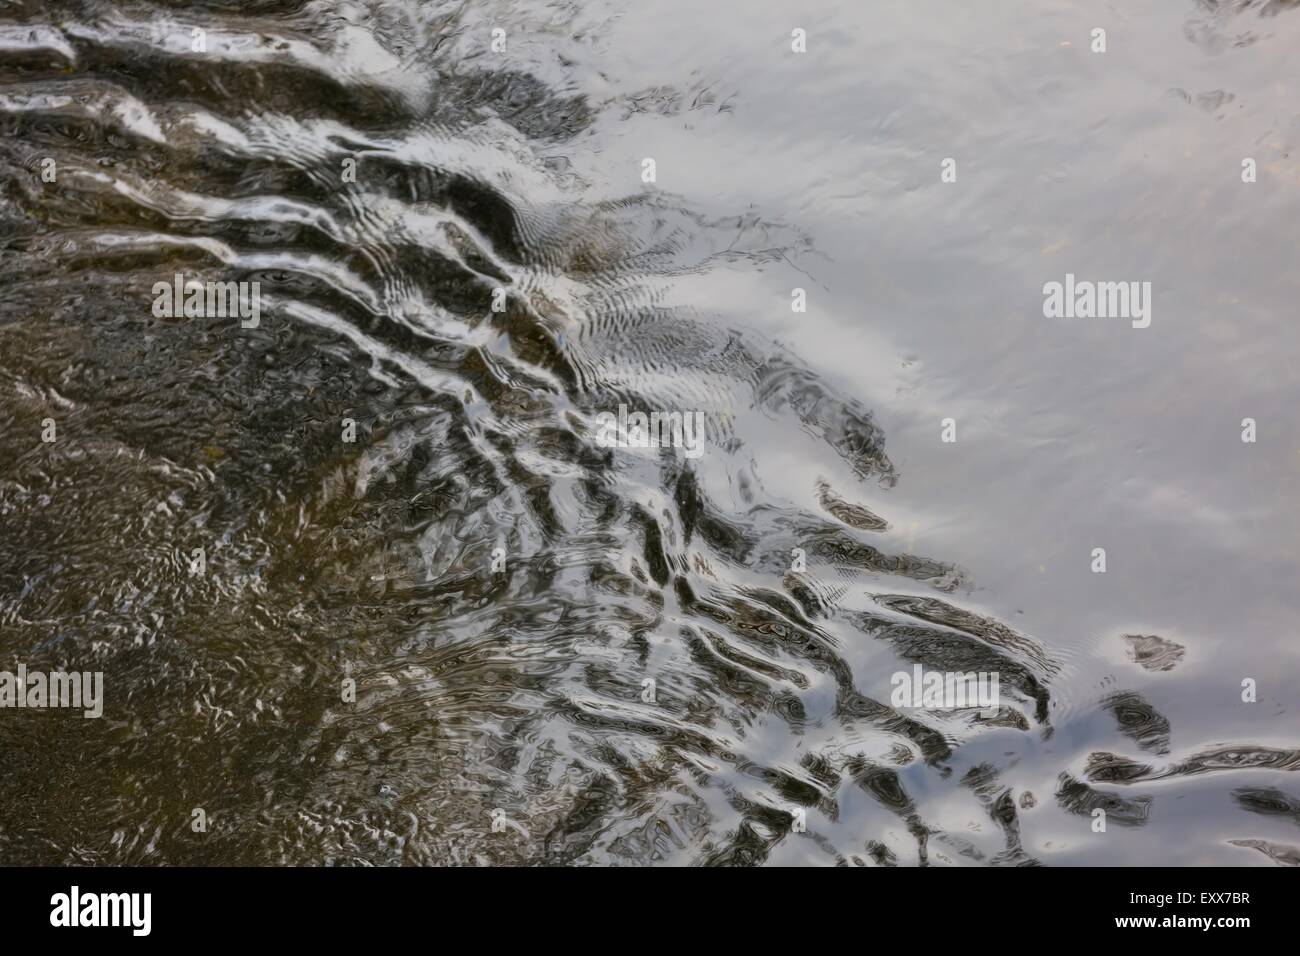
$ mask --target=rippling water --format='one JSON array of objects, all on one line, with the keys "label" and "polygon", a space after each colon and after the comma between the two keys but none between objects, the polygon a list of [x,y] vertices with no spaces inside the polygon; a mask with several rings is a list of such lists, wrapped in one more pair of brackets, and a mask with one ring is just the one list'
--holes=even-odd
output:
[{"label": "rippling water", "polygon": [[[999,3],[780,3],[356,2],[163,4],[0,2],[0,669],[103,671],[104,716],[0,709],[0,860],[6,863],[257,864],[1284,864],[1300,863],[1297,600],[1300,469],[1293,234],[1300,215],[1295,2],[1184,0],[1103,9],[1082,0]],[[1065,276],[1153,283],[1152,324],[1044,318],[1042,286]],[[604,447],[596,423],[616,407],[704,413],[704,454]],[[890,675],[914,668],[1001,675],[996,712],[893,706]],[[154,283],[197,279],[261,283],[261,321],[154,315]],[[1242,158],[1257,160],[1258,182],[1242,183]]]}]

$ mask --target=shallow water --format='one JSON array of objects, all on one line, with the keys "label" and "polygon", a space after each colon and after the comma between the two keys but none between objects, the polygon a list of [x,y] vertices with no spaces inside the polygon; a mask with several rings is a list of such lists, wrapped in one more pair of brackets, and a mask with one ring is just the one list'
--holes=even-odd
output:
[{"label": "shallow water", "polygon": [[[782,3],[74,3],[0,2],[0,669],[103,671],[104,715],[0,709],[0,862],[174,864],[1294,864],[1300,857],[1297,599],[1300,468],[1293,233],[1300,209],[1295,70],[1300,13],[1282,0],[1169,2],[1103,10],[1081,0],[987,4]],[[1152,283],[1151,323],[1044,317],[1043,285],[1065,278]],[[618,409],[703,412],[704,453],[602,447],[597,416]],[[914,669],[1000,674],[997,713],[893,706],[891,676]],[[153,285],[173,277],[260,282],[262,318],[155,316]]]}]

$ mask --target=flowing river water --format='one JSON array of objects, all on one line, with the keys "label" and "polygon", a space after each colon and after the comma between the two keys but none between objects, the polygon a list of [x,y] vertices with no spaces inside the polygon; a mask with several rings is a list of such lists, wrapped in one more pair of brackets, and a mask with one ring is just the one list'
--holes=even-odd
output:
[{"label": "flowing river water", "polygon": [[[103,716],[26,708],[0,709],[0,863],[397,865],[402,864],[1294,865],[1300,862],[1300,596],[1299,274],[1292,239],[1300,213],[1297,3],[1281,0],[1177,0],[1107,7],[1082,0],[654,3],[365,0],[184,3],[0,1],[0,670],[103,672]],[[1044,316],[1044,284],[1066,278],[1151,282],[1150,322]],[[602,445],[597,422],[618,409],[702,413],[701,454]],[[260,284],[261,319],[156,314],[154,286],[175,277]],[[900,707],[890,678],[915,669],[1000,675],[996,709]]]}]

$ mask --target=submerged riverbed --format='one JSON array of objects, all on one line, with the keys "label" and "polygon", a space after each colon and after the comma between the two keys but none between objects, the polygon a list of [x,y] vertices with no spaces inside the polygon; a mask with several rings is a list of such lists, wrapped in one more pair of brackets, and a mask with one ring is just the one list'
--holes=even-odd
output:
[{"label": "submerged riverbed", "polygon": [[[1300,208],[1294,2],[1182,0],[1111,9],[1076,0],[987,4],[696,2],[0,2],[0,671],[102,673],[102,717],[52,707],[0,706],[0,863],[402,865],[407,864],[1294,865],[1299,859],[1300,433],[1294,232]],[[1113,313],[1047,307],[1049,284],[1077,282],[1137,284]],[[977,678],[958,706],[923,693],[928,673]]]}]

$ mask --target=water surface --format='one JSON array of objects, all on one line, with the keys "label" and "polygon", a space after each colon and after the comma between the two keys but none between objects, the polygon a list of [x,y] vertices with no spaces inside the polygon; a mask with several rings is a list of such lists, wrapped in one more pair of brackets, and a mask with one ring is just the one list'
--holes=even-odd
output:
[{"label": "water surface", "polygon": [[[1106,9],[1082,2],[804,4],[373,2],[159,4],[54,1],[0,3],[0,668],[102,670],[105,716],[0,709],[0,861],[11,864],[1287,864],[1300,844],[1297,702],[1298,469],[1295,223],[1300,220],[1294,2],[1180,0]],[[594,422],[618,407],[702,412],[708,425],[703,456],[601,447]],[[924,669],[1000,673],[1002,705],[994,716],[891,706],[891,674]],[[1065,277],[1153,283],[1152,322],[1044,318],[1042,287]],[[157,318],[151,288],[174,276],[261,283],[263,312],[257,329],[228,317]]]}]

